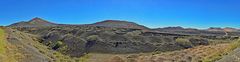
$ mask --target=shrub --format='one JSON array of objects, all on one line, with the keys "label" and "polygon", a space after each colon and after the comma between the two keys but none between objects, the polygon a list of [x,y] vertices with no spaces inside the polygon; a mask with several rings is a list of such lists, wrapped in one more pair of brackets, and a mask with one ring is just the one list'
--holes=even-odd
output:
[{"label": "shrub", "polygon": [[56,50],[62,46],[63,46],[63,45],[62,41],[57,41],[56,45],[52,48],[55,50]]},{"label": "shrub", "polygon": [[77,61],[83,62],[87,62],[87,58],[88,60],[91,56],[88,54],[83,55],[85,56],[79,57],[81,58]]},{"label": "shrub", "polygon": [[191,42],[187,39],[181,38],[177,38],[176,41],[179,45],[184,47],[185,48],[191,48],[193,46]]},{"label": "shrub", "polygon": [[90,35],[92,36],[88,36],[87,39],[89,41],[96,41],[100,38],[99,37],[98,35]]}]

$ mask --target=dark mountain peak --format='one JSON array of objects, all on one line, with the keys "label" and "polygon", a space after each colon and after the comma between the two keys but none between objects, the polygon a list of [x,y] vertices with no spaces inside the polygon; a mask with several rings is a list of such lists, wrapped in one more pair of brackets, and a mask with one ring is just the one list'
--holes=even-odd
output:
[{"label": "dark mountain peak", "polygon": [[24,21],[16,23],[10,25],[8,26],[15,27],[37,27],[50,26],[56,26],[57,24],[50,22],[49,22],[46,20],[42,19],[38,17],[36,17],[27,22]]},{"label": "dark mountain peak", "polygon": [[98,26],[110,27],[121,28],[126,28],[139,29],[149,29],[147,27],[140,25],[136,23],[127,21],[119,20],[106,20],[99,22],[98,22],[91,25]]},{"label": "dark mountain peak", "polygon": [[166,27],[162,29],[185,29],[185,28],[178,26],[176,27]]},{"label": "dark mountain peak", "polygon": [[120,20],[103,20],[105,21],[101,21],[104,22],[123,22]]},{"label": "dark mountain peak", "polygon": [[42,20],[44,19],[38,18],[40,17],[36,17],[30,20]]},{"label": "dark mountain peak", "polygon": [[210,29],[223,29],[219,27],[209,27],[211,28],[207,28]]},{"label": "dark mountain peak", "polygon": [[219,27],[211,27],[206,30],[210,31],[223,31],[223,29]]},{"label": "dark mountain peak", "polygon": [[53,24],[55,23],[49,22],[41,18],[37,17],[36,17],[32,19],[27,23],[34,24]]},{"label": "dark mountain peak", "polygon": [[94,23],[97,24],[106,23],[110,23],[121,24],[119,23],[126,24],[137,24],[135,23],[126,21],[120,20],[105,20],[100,22]]}]

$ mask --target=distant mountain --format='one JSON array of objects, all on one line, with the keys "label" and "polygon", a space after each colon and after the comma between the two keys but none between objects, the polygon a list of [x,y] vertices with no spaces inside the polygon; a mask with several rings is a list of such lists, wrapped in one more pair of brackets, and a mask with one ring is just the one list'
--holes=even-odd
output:
[{"label": "distant mountain", "polygon": [[188,32],[186,33],[199,31],[198,29],[190,28],[184,28],[179,26],[177,27],[168,27],[162,28],[152,29],[155,30],[162,32],[175,33],[181,33]]},{"label": "distant mountain", "polygon": [[227,27],[225,28],[219,28],[211,27],[206,30],[208,31],[218,31],[231,32],[235,32],[239,31],[239,29]]},{"label": "distant mountain", "polygon": [[225,29],[224,27],[224,31],[231,32],[236,32],[240,30],[235,28],[226,27]]},{"label": "distant mountain", "polygon": [[233,36],[240,35],[240,31],[238,29],[232,28],[226,27],[228,28],[219,28],[213,27],[206,29],[201,29],[203,30],[191,28],[176,27],[164,27],[166,28],[162,28],[152,29],[159,32],[170,33],[180,34],[195,35],[209,35],[220,36],[218,35],[222,36],[225,35],[229,35]]},{"label": "distant mountain", "polygon": [[139,29],[150,29],[142,25],[137,24],[133,22],[124,21],[116,20],[104,20],[106,21],[98,22],[90,25],[97,26],[109,27],[120,28],[126,28]]},{"label": "distant mountain", "polygon": [[9,25],[11,27],[38,27],[55,26],[70,26],[68,25],[75,26],[99,26],[103,27],[118,28],[126,28],[135,29],[150,30],[154,30],[160,32],[173,33],[180,34],[178,33],[187,34],[209,34],[209,32],[213,32],[214,34],[216,33],[220,33],[225,34],[225,32],[240,32],[240,30],[238,29],[228,27],[224,28],[211,27],[208,29],[202,30],[191,28],[184,28],[179,26],[177,27],[167,27],[163,28],[151,29],[142,25],[137,24],[137,23],[125,21],[117,20],[107,20],[99,22],[98,22],[91,24],[80,24],[82,25],[76,24],[77,25],[69,24],[59,24],[53,23],[43,19],[37,17],[32,19],[31,20],[26,22],[27,21],[24,21],[16,23]]},{"label": "distant mountain", "polygon": [[223,29],[221,28],[215,27],[211,27],[206,30],[208,31],[223,31]]},{"label": "distant mountain", "polygon": [[50,22],[49,22],[46,20],[36,17],[37,18],[34,18],[27,22],[24,21],[16,23],[9,25],[11,27],[37,27],[50,26],[57,26],[57,24]]},{"label": "distant mountain", "polygon": [[176,27],[170,27],[158,28],[160,30],[171,30],[169,31],[174,30],[197,30],[195,29],[189,28],[185,28],[178,26]]}]

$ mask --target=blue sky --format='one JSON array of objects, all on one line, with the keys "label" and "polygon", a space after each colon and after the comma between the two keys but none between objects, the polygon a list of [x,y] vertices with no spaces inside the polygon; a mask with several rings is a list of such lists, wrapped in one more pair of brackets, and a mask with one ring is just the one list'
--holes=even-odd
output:
[{"label": "blue sky", "polygon": [[0,0],[0,25],[8,25],[16,22],[23,21],[27,21],[32,18],[36,17],[40,17],[49,21],[57,23],[70,24],[87,24],[97,22],[104,20],[112,19],[117,20],[125,20],[138,23],[139,24],[144,25],[151,28],[163,27],[172,26],[181,26],[189,28],[197,28],[220,27],[231,27],[240,28],[240,0]]}]

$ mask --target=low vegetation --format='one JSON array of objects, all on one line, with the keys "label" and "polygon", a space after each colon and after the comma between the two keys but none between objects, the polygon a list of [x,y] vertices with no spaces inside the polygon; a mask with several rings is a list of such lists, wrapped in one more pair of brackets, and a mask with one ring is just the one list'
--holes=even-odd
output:
[{"label": "low vegetation", "polygon": [[209,54],[209,56],[205,57],[203,60],[203,62],[213,62],[220,59],[225,55],[227,55],[232,51],[237,48],[240,47],[240,40],[236,40],[233,42],[231,42],[227,48],[221,51],[222,50],[217,51],[216,50],[214,54]]},{"label": "low vegetation", "polygon": [[177,38],[176,41],[177,43],[186,48],[189,48],[193,46],[191,42],[187,39],[181,38]]},{"label": "low vegetation", "polygon": [[85,56],[80,57],[80,61],[78,62],[89,62],[87,60],[92,56],[88,54],[83,55]]},{"label": "low vegetation", "polygon": [[4,30],[4,28],[0,27],[0,62],[2,61],[5,62],[17,62],[17,59],[21,59],[19,58],[23,57],[22,54],[16,52],[14,52],[18,50],[16,48],[18,47],[13,46],[8,44],[5,35],[6,37],[6,34]]},{"label": "low vegetation", "polygon": [[6,49],[5,50],[6,44],[6,42],[4,30],[1,28],[0,29],[0,54],[4,54]]},{"label": "low vegetation", "polygon": [[6,42],[5,38],[5,34],[3,29],[1,27],[0,30],[0,60],[4,60],[1,58],[3,58],[5,53],[6,53],[6,49],[5,46],[6,48],[6,44],[5,40]]}]

